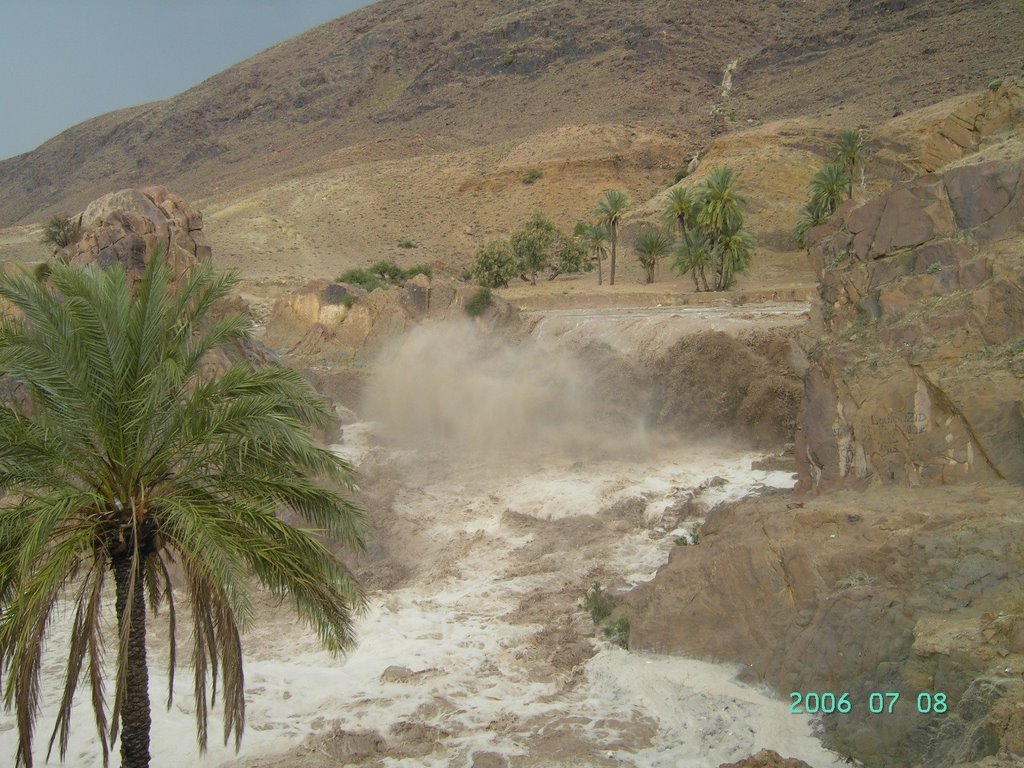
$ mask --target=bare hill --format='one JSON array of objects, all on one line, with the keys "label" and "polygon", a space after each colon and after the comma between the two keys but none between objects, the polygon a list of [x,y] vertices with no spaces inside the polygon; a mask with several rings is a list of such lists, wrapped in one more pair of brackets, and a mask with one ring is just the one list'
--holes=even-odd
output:
[{"label": "bare hill", "polygon": [[[1023,64],[1024,10],[1003,0],[802,0],[750,0],[695,3],[562,0],[499,3],[494,0],[384,0],[265,51],[172,99],[104,115],[70,129],[32,152],[0,163],[0,226],[18,225],[0,235],[0,260],[45,258],[33,224],[54,213],[78,211],[99,195],[128,186],[163,185],[201,205],[218,265],[240,267],[251,279],[329,277],[347,267],[389,257],[403,263],[426,261],[457,275],[478,243],[507,233],[532,211],[542,209],[564,227],[588,213],[603,190],[619,186],[640,204],[666,188],[693,152],[708,152],[710,162],[738,162],[756,203],[752,221],[762,248],[785,253],[792,216],[835,129],[854,126],[880,127],[893,117],[978,88]],[[918,148],[887,138],[885,175],[896,176]],[[812,282],[801,257],[776,259],[778,274]],[[531,169],[543,173],[534,185],[521,182]],[[398,249],[398,241],[409,239],[418,248]],[[727,67],[731,88],[722,88]]]},{"label": "bare hill", "polygon": [[[28,222],[58,208],[75,209],[100,194],[121,186],[163,183],[188,196],[206,196],[274,176],[290,177],[324,165],[332,151],[374,140],[402,140],[383,146],[380,159],[498,142],[574,123],[644,122],[700,142],[735,119],[789,116],[845,108],[854,120],[871,120],[978,87],[1021,62],[1024,13],[1017,4],[1000,1],[952,0],[810,0],[799,4],[761,0],[698,3],[601,1],[384,0],[272,48],[171,99],[106,115],[76,126],[29,153],[0,163],[0,225]],[[724,67],[737,60],[729,109],[715,111]]]}]

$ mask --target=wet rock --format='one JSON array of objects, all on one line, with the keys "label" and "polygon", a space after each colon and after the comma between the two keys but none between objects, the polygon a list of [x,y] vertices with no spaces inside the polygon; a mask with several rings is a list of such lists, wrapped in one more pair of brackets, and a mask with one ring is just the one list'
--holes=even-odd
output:
[{"label": "wet rock", "polygon": [[472,756],[472,764],[471,768],[505,768],[509,765],[508,760],[505,756],[492,752],[475,752]]},{"label": "wet rock", "polygon": [[807,762],[794,758],[784,758],[773,750],[765,749],[750,757],[736,762],[720,764],[719,768],[812,768]]},{"label": "wet rock", "polygon": [[414,678],[416,673],[404,666],[391,665],[384,670],[380,677],[381,682],[396,682],[403,683],[408,682]]}]

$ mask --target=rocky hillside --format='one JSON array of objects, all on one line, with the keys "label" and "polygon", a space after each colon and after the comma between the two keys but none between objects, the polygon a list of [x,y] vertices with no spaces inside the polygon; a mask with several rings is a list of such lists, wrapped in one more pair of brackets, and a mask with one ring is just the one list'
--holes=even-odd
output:
[{"label": "rocky hillside", "polygon": [[863,205],[839,211],[829,224],[811,232],[810,256],[821,281],[821,316],[810,334],[809,363],[805,378],[803,428],[798,445],[803,488],[814,490],[881,482],[924,484],[1003,479],[1024,482],[1024,209],[1024,153],[1019,145],[1019,127],[1024,124],[1024,82],[1003,84],[974,103],[974,115],[962,111],[941,125],[931,145],[959,158],[962,148],[947,138],[950,134],[972,148],[978,141],[966,127],[979,125],[1000,138],[980,153],[968,154],[940,172],[921,177]]},{"label": "rocky hillside", "polygon": [[[673,171],[719,132],[772,119],[809,115],[847,125],[868,124],[976,88],[1020,66],[1024,16],[1014,4],[994,0],[813,0],[799,4],[754,0],[692,4],[549,0],[539,1],[383,0],[250,58],[173,99],[108,114],[70,129],[32,152],[0,163],[0,226],[37,221],[54,212],[81,210],[90,199],[119,188],[160,183],[191,199],[216,198],[223,210],[238,202],[250,212],[232,236],[237,250],[260,248],[244,231],[285,234],[274,255],[301,258],[366,231],[359,248],[379,248],[395,238],[396,219],[410,222],[403,236],[416,237],[414,218],[432,218],[463,235],[462,228],[482,230],[507,207],[518,217],[543,204],[553,215],[568,218],[589,210],[591,197],[607,186],[623,186],[642,199],[671,180]],[[544,136],[562,151],[508,153],[530,136]],[[519,179],[533,166],[545,173],[540,184],[524,188]],[[272,184],[281,189],[281,200],[272,207],[258,192]],[[330,201],[314,215],[304,216],[312,201]],[[579,196],[585,196],[582,210],[565,210]],[[503,192],[504,205],[493,204],[493,187]],[[415,200],[402,197],[402,186],[416,189]],[[723,72],[729,67],[731,88],[723,88]],[[439,244],[430,257],[445,257]],[[275,221],[252,222],[260,214]]]}]

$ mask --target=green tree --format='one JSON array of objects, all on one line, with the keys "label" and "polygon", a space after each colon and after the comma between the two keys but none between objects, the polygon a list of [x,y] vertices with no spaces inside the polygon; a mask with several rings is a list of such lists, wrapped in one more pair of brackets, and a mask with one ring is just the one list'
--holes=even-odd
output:
[{"label": "green tree", "polygon": [[588,254],[596,261],[599,281],[599,285],[603,285],[603,274],[602,263],[608,254],[608,244],[610,239],[607,228],[600,224],[593,224],[582,221],[577,223],[574,232],[575,236],[582,244]]},{"label": "green tree", "polygon": [[808,201],[802,208],[800,217],[794,231],[795,237],[798,247],[805,248],[807,244],[807,234],[811,229],[824,223],[828,219],[828,215],[824,209],[814,203],[814,201]]},{"label": "green tree", "polygon": [[866,153],[863,133],[859,130],[847,129],[842,132],[832,148],[835,162],[839,164],[845,172],[847,180],[846,190],[847,199],[852,198],[853,181],[858,168],[862,168],[866,158]]},{"label": "green tree", "polygon": [[745,271],[749,268],[751,251],[754,243],[753,239],[747,231],[741,228],[726,234],[720,240],[718,246],[721,250],[721,260],[723,273],[721,289],[726,290],[734,284],[736,275]]},{"label": "green tree", "polygon": [[471,277],[483,287],[490,288],[507,287],[509,280],[517,274],[518,268],[516,258],[509,243],[502,240],[494,240],[480,247],[475,255],[474,264],[470,271]]},{"label": "green tree", "polygon": [[605,197],[600,201],[594,213],[599,223],[605,226],[608,232],[611,245],[610,268],[610,286],[615,284],[617,245],[618,235],[618,227],[622,216],[630,204],[626,193],[618,190],[610,190],[605,193]]},{"label": "green tree", "polygon": [[694,213],[697,207],[697,199],[687,188],[675,187],[669,192],[669,199],[663,214],[666,226],[674,226],[678,228],[680,241],[684,241],[687,233],[687,218]]},{"label": "green tree", "polygon": [[546,217],[540,213],[535,213],[520,229],[511,236],[510,243],[514,255],[519,264],[520,272],[531,275],[531,281],[535,286],[537,272],[549,266],[551,262],[552,249],[559,237],[559,229]]},{"label": "green tree", "polygon": [[698,191],[700,208],[696,216],[696,222],[708,240],[714,275],[714,290],[726,290],[736,275],[725,262],[728,257],[725,241],[743,236],[749,241],[749,236],[743,228],[743,212],[747,201],[740,193],[741,188],[734,172],[728,167],[720,167],[712,170]]},{"label": "green tree", "polygon": [[586,260],[588,253],[585,244],[575,237],[570,237],[558,230],[553,247],[554,267],[548,279],[552,280],[560,274],[565,273],[574,273],[591,269]]},{"label": "green tree", "polygon": [[850,180],[845,168],[837,161],[826,165],[813,176],[809,186],[810,204],[813,209],[826,219],[834,213],[842,202]]},{"label": "green tree", "polygon": [[642,232],[635,243],[635,249],[639,263],[644,271],[646,284],[653,283],[656,269],[659,260],[668,254],[672,246],[672,241],[664,231],[655,229]]},{"label": "green tree", "polygon": [[689,230],[684,240],[676,245],[673,267],[683,275],[690,273],[697,291],[702,290],[697,278],[703,283],[703,291],[710,291],[706,275],[706,271],[713,265],[711,250],[712,246],[706,234],[698,228]]},{"label": "green tree", "polygon": [[50,245],[59,250],[77,241],[81,230],[80,218],[72,218],[65,215],[58,215],[51,218],[43,229],[42,242]]},{"label": "green tree", "polygon": [[[179,574],[192,614],[191,653],[198,745],[206,749],[210,685],[224,703],[224,738],[239,743],[244,730],[245,696],[240,630],[254,618],[251,576],[281,599],[286,597],[329,649],[340,652],[354,642],[352,617],[364,598],[346,569],[314,534],[285,523],[277,514],[285,510],[349,547],[363,547],[362,513],[344,494],[313,482],[318,476],[352,490],[350,465],[315,443],[306,426],[324,427],[331,417],[321,398],[296,372],[283,367],[256,371],[236,362],[217,378],[202,374],[206,353],[247,337],[244,321],[236,316],[207,322],[208,311],[238,283],[232,275],[216,277],[208,266],[199,266],[174,282],[161,253],[153,255],[134,294],[120,265],[106,271],[55,264],[49,278],[52,290],[27,273],[0,278],[0,296],[18,312],[0,322],[0,371],[26,387],[28,406],[0,408],[0,663],[6,705],[17,711],[17,765],[31,766],[34,725],[39,710],[43,644],[49,627],[67,609],[71,624],[61,702],[48,747],[66,757],[73,698],[80,684],[88,689],[105,765],[118,737],[123,768],[149,766],[150,706],[146,649],[147,608],[168,607],[170,654],[169,707],[176,656],[176,609],[170,569]],[[108,636],[102,616],[108,582],[113,582],[117,631]],[[107,708],[105,653],[111,641],[115,664],[113,705]]]}]

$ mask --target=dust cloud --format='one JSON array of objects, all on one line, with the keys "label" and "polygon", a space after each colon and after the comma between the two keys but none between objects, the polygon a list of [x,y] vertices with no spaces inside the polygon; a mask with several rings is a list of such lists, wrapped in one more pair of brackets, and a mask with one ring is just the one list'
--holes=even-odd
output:
[{"label": "dust cloud", "polygon": [[393,343],[379,358],[364,395],[363,413],[378,425],[380,437],[397,447],[428,449],[452,455],[470,455],[480,459],[572,456],[576,460],[648,453],[652,440],[645,425],[646,397],[640,385],[610,373],[608,359],[543,348],[530,337],[512,339],[483,333],[469,321],[419,326]]}]

